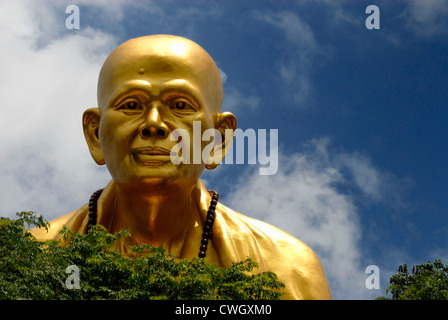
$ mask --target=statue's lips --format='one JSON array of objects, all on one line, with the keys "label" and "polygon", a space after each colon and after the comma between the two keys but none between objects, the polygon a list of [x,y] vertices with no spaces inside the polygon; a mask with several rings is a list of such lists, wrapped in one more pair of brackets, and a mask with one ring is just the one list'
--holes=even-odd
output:
[{"label": "statue's lips", "polygon": [[170,161],[171,152],[169,150],[162,147],[147,147],[143,148],[132,149],[132,153],[135,159],[139,162],[146,165],[157,165],[166,162]]}]

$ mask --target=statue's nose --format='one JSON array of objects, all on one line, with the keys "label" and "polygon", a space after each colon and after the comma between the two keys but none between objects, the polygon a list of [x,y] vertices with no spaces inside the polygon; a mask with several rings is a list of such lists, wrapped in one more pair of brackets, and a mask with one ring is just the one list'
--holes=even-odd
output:
[{"label": "statue's nose", "polygon": [[169,130],[167,126],[163,121],[157,106],[152,106],[146,118],[144,123],[140,129],[139,132],[142,138],[156,137],[161,138],[167,138]]}]

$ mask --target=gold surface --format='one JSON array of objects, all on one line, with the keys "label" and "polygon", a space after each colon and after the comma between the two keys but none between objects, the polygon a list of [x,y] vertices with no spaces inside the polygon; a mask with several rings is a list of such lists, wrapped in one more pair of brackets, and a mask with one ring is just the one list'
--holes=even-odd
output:
[{"label": "gold surface", "polygon": [[[97,164],[106,165],[113,179],[105,189],[98,202],[98,223],[104,226],[112,233],[126,229],[131,232],[133,238],[121,240],[116,247],[125,255],[132,256],[128,246],[145,243],[164,247],[174,258],[192,258],[197,257],[210,196],[200,179],[203,169],[213,169],[218,165],[202,160],[193,162],[193,144],[190,144],[190,163],[174,164],[170,159],[170,151],[179,142],[171,141],[170,134],[177,129],[183,129],[193,138],[193,121],[200,123],[201,133],[209,129],[217,129],[222,135],[223,140],[220,146],[222,159],[231,144],[223,138],[226,129],[236,129],[236,120],[233,114],[221,111],[223,96],[223,89],[219,70],[211,57],[197,44],[184,38],[165,35],[153,35],[129,40],[114,50],[107,59],[100,73],[98,84],[98,108],[87,109],[83,116],[84,133],[91,155]],[[273,271],[286,285],[284,299],[331,299],[330,293],[320,261],[311,249],[294,237],[266,223],[245,216],[218,203],[213,231],[213,237],[208,246],[207,257],[211,263],[226,266],[249,257],[258,262],[260,271]],[[76,211],[51,221],[49,233],[36,229],[31,230],[38,240],[56,239],[63,224],[75,232],[86,232],[89,208],[85,205]],[[201,150],[210,142],[201,140]]]}]

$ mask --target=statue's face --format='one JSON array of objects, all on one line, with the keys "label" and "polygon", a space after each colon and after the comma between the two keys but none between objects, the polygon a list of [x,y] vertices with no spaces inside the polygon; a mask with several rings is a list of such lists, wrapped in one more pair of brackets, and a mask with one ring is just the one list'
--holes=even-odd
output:
[{"label": "statue's face", "polygon": [[[98,99],[100,110],[100,119],[98,135],[105,162],[112,176],[117,183],[131,183],[157,179],[167,179],[171,182],[180,181],[197,181],[205,167],[205,163],[193,163],[193,153],[202,150],[209,142],[201,142],[201,150],[193,150],[193,121],[200,123],[201,133],[210,128],[214,128],[216,118],[220,110],[222,99],[222,85],[219,72],[210,57],[194,43],[162,36],[130,41],[119,47],[110,55],[101,72],[98,88]],[[190,136],[190,164],[175,164],[171,161],[170,152],[179,141],[170,141],[170,134],[176,129],[182,129]]]}]

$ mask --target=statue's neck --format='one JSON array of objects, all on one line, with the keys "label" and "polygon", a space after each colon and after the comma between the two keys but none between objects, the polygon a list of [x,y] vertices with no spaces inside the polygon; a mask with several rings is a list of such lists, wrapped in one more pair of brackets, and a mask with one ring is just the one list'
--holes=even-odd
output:
[{"label": "statue's neck", "polygon": [[177,251],[181,251],[190,233],[193,232],[194,226],[200,224],[200,210],[196,205],[200,202],[194,197],[199,196],[194,190],[195,186],[175,185],[159,185],[153,184],[138,188],[128,188],[117,185],[117,190],[114,208],[114,212],[109,232],[113,233],[118,231],[128,229],[131,233],[134,244],[139,244],[148,243],[152,245],[165,247],[171,254],[175,256]]}]

